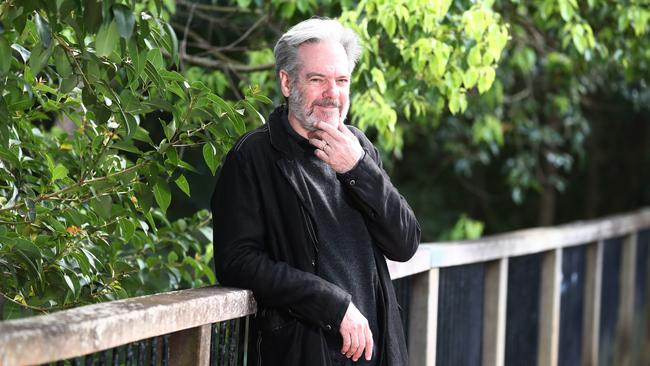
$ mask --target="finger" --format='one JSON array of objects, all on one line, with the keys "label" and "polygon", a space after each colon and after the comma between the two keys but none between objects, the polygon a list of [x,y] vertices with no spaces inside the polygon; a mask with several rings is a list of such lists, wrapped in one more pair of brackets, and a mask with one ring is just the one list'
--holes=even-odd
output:
[{"label": "finger", "polygon": [[358,340],[359,332],[355,331],[351,332],[350,334],[351,344],[349,349],[347,353],[346,352],[346,357],[349,358],[353,356],[356,352],[359,346],[359,338]]},{"label": "finger", "polygon": [[324,151],[320,149],[316,149],[314,152],[317,157],[329,165],[329,157]]},{"label": "finger", "polygon": [[332,138],[337,140],[343,138],[343,133],[333,126],[328,123],[323,122],[319,122],[314,126],[317,128],[322,132],[328,134]]},{"label": "finger", "polygon": [[343,123],[340,123],[338,129],[344,134],[348,136],[352,136],[355,137],[351,130]]},{"label": "finger", "polygon": [[346,333],[342,335],[343,343],[341,351],[342,354],[346,354],[349,350],[351,345],[351,340],[350,333]]},{"label": "finger", "polygon": [[336,142],[336,140],[331,134],[326,131],[320,130],[312,132],[309,136],[310,138],[314,138],[322,140],[331,144]]},{"label": "finger", "polygon": [[371,330],[368,328],[366,328],[366,338],[365,355],[365,359],[369,362],[371,358],[373,353],[374,341],[373,339]]},{"label": "finger", "polygon": [[319,139],[315,138],[311,138],[308,140],[310,144],[321,150],[325,148],[328,144],[326,141]]},{"label": "finger", "polygon": [[359,341],[358,347],[354,353],[351,359],[355,362],[360,358],[364,351],[366,342],[364,330],[361,330],[357,333],[359,334],[358,339],[358,343]]}]

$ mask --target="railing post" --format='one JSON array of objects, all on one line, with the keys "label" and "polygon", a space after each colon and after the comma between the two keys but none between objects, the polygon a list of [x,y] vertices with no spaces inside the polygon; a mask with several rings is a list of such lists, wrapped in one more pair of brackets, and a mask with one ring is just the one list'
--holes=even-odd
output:
[{"label": "railing post", "polygon": [[641,341],[641,350],[639,358],[640,364],[645,365],[650,364],[650,277],[650,256],[648,256],[642,260],[646,261],[645,265],[648,270],[646,272],[645,300],[643,308],[643,314],[642,319],[644,319],[644,324],[642,325],[645,329],[644,330],[644,335]]},{"label": "railing post", "polygon": [[601,300],[602,282],[603,254],[604,242],[601,240],[595,243],[587,244],[586,249],[585,278],[585,289],[583,319],[582,361],[582,366],[597,366],[599,363],[599,341]]},{"label": "railing post", "polygon": [[508,258],[504,258],[486,263],[484,298],[483,329],[482,365],[487,366],[502,366],[505,362],[505,342],[507,299],[508,273]]},{"label": "railing post", "polygon": [[541,300],[539,324],[538,366],[556,366],[558,361],[559,336],[561,283],[562,269],[562,248],[557,248],[544,254],[541,273]]},{"label": "railing post", "polygon": [[170,366],[208,366],[210,362],[210,344],[212,328],[210,323],[209,324],[176,332],[170,335]]},{"label": "railing post", "polygon": [[435,366],[436,362],[436,348],[438,305],[439,273],[439,269],[433,268],[431,270],[412,276],[412,287],[410,304],[409,329],[409,364],[413,366]]},{"label": "railing post", "polygon": [[627,366],[632,364],[632,348],[634,333],[634,319],[635,313],[634,309],[637,254],[637,233],[635,232],[626,236],[622,245],[622,252],[620,272],[620,291],[618,309],[619,318],[616,331],[616,348],[617,365]]}]

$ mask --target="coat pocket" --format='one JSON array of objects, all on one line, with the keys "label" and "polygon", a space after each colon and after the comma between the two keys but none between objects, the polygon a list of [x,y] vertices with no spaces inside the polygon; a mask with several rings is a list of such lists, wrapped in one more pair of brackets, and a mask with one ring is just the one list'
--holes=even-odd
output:
[{"label": "coat pocket", "polygon": [[287,328],[296,323],[298,320],[283,310],[279,310],[274,308],[268,308],[263,310],[261,314],[260,325],[260,329],[264,334],[268,334],[280,331],[284,328]]},{"label": "coat pocket", "polygon": [[273,309],[265,309],[260,324],[256,348],[258,365],[262,366],[287,365],[302,365],[299,361],[301,346],[300,340],[301,336],[301,324],[297,319],[279,310]]}]

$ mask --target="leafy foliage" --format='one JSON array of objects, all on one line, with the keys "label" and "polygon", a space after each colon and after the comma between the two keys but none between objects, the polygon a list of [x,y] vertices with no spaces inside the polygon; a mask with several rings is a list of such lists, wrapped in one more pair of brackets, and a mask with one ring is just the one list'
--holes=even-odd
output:
[{"label": "leafy foliage", "polygon": [[[179,60],[176,34],[168,23],[170,3],[166,1],[65,0],[41,2],[7,1],[0,4],[0,79],[0,278],[4,318],[176,288],[214,284],[215,278],[209,263],[212,257],[210,215],[205,210],[171,222],[167,215],[173,190],[177,189],[189,197],[191,188],[185,174],[197,169],[182,159],[186,148],[203,148],[206,162],[213,174],[221,157],[236,137],[247,129],[245,120],[254,110],[253,103],[268,100],[251,88],[245,98],[236,102],[225,101],[202,82],[189,80],[176,71]],[[160,125],[162,136],[154,138],[149,133],[153,125]]]},{"label": "leafy foliage", "polygon": [[[612,2],[601,1],[547,0],[537,2],[511,1],[318,1],[222,2],[243,8],[211,7],[206,0],[199,6],[179,0],[176,30],[195,43],[188,43],[187,54],[214,56],[215,64],[187,58],[188,62],[215,69],[224,90],[230,85],[241,86],[244,80],[256,80],[265,94],[276,95],[271,68],[263,68],[272,61],[268,51],[283,29],[314,14],[336,17],[357,29],[364,42],[364,55],[355,72],[351,116],[352,122],[374,134],[387,157],[404,158],[392,172],[411,195],[424,224],[429,227],[427,238],[434,241],[465,213],[488,222],[488,232],[527,225],[552,224],[558,212],[559,197],[572,189],[579,194],[582,183],[574,175],[593,168],[595,160],[589,161],[589,141],[612,128],[604,120],[605,131],[595,131],[606,110],[646,112],[648,104],[648,22],[650,10],[644,1]],[[198,7],[216,20],[231,17],[237,21],[218,23],[196,15]],[[209,29],[238,29],[232,38]],[[462,191],[454,202],[444,201],[459,186]],[[512,212],[506,224],[503,211]]]}]

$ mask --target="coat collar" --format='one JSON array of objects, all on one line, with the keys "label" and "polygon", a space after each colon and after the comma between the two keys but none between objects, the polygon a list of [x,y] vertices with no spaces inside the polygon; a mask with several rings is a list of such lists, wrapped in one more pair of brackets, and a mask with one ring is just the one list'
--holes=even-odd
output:
[{"label": "coat collar", "polygon": [[284,126],[286,122],[283,120],[288,118],[288,111],[287,106],[284,104],[275,108],[275,110],[270,114],[268,123],[270,134],[270,141],[272,146],[286,155],[289,156],[293,155],[293,150],[290,144],[290,137]]}]

